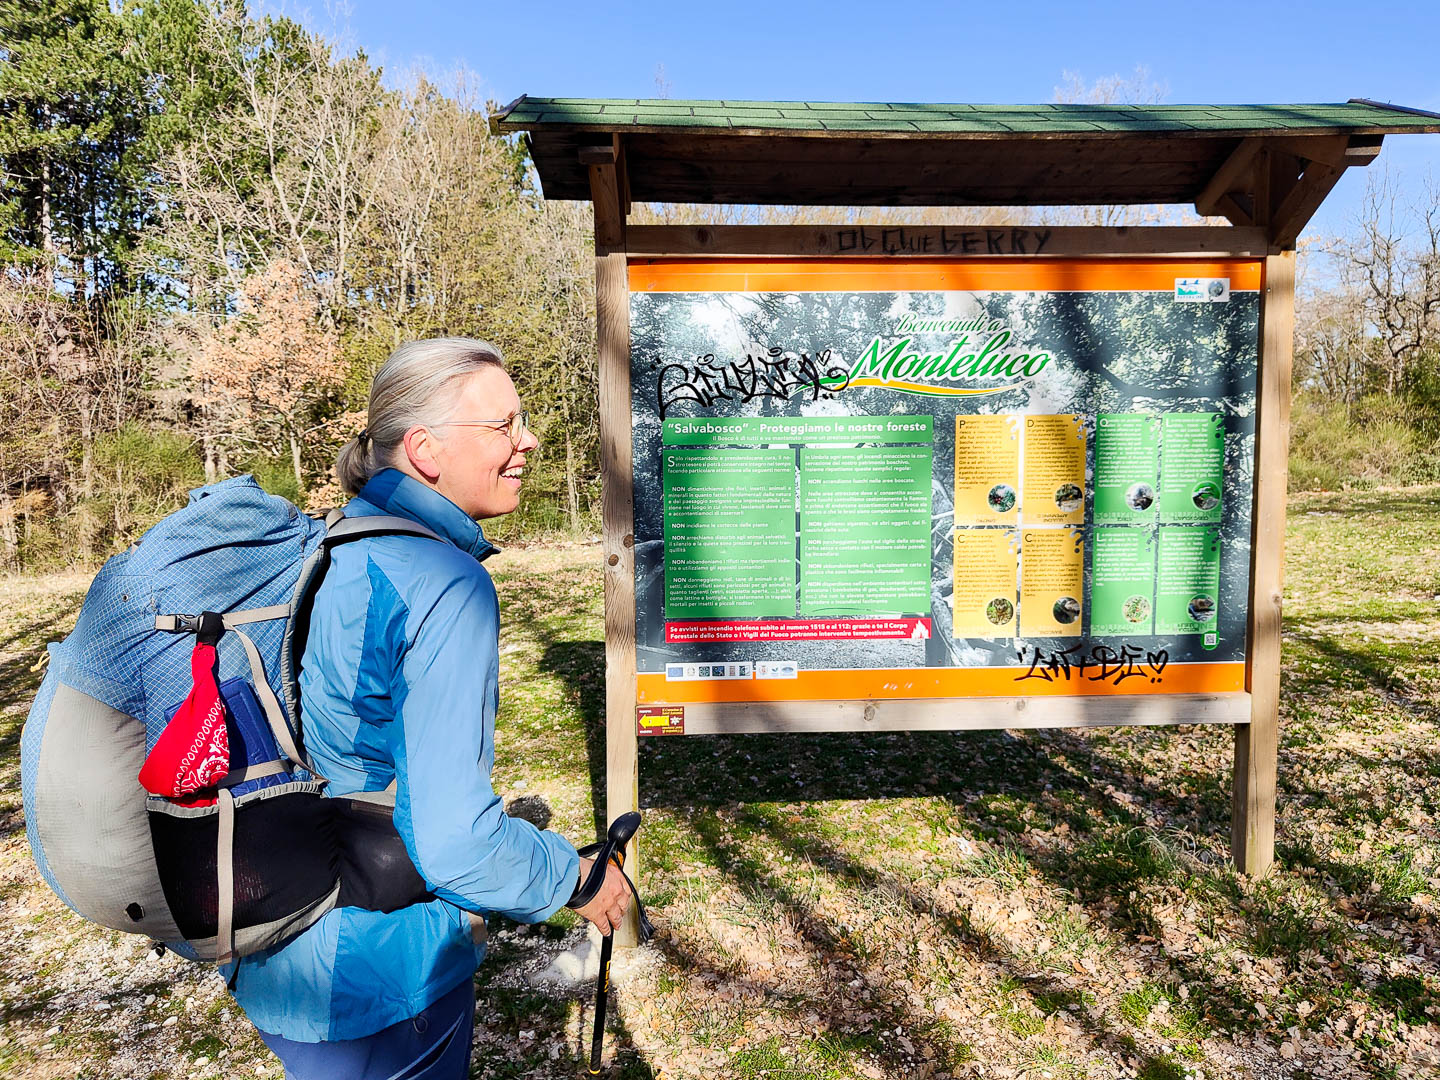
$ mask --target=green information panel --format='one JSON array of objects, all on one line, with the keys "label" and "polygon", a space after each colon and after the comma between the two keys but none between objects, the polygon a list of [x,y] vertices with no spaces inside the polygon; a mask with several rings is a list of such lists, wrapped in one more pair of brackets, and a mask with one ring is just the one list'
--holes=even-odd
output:
[{"label": "green information panel", "polygon": [[1095,474],[1094,519],[1096,525],[1121,524],[1149,524],[1155,520],[1156,514],[1160,417],[1152,414],[1129,414],[1101,413],[1097,418],[1095,440]]},{"label": "green information panel", "polygon": [[1149,635],[1153,633],[1156,552],[1154,530],[1149,528],[1101,528],[1094,531],[1093,542],[1092,587],[1090,611],[1090,633],[1113,636]]},{"label": "green information panel", "polygon": [[800,608],[804,616],[893,616],[926,612],[929,608],[931,564],[930,528],[932,452],[929,446],[881,446],[870,448],[805,448],[800,451],[799,494],[800,526]]},{"label": "green information panel", "polygon": [[691,618],[740,615],[748,617],[794,615],[794,549],[795,545],[794,456],[790,449],[706,448],[668,448],[664,470],[665,540],[668,569],[665,582],[666,609]]},{"label": "green information panel", "polygon": [[1221,497],[1224,474],[1224,422],[1220,413],[1171,413],[1163,418],[1161,461],[1160,521],[1167,522],[1219,523],[1222,518]]},{"label": "green information panel", "polygon": [[1219,641],[1216,630],[1219,619],[1220,533],[1217,528],[1162,528],[1160,532],[1156,632],[1160,634],[1185,635],[1202,635],[1202,648],[1213,649]]}]

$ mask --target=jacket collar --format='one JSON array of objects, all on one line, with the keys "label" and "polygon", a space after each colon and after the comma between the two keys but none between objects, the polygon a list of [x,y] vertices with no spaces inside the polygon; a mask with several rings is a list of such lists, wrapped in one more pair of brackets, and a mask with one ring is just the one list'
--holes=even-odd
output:
[{"label": "jacket collar", "polygon": [[400,516],[424,525],[480,561],[501,550],[486,540],[479,525],[449,499],[396,469],[387,468],[374,475],[366,484],[357,497],[346,506],[346,516],[366,516],[380,514]]}]

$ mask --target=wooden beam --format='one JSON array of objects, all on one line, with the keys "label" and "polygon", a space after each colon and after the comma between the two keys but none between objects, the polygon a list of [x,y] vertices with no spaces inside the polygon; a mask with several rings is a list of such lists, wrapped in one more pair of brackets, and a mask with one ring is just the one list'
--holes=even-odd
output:
[{"label": "wooden beam", "polygon": [[1280,681],[1281,627],[1289,417],[1293,340],[1295,256],[1292,250],[1265,259],[1260,320],[1260,355],[1248,626],[1249,662],[1247,678],[1250,706],[1250,720],[1235,729],[1231,852],[1238,869],[1253,876],[1265,875],[1273,864]]},{"label": "wooden beam", "polygon": [[588,145],[579,147],[577,151],[577,159],[586,166],[615,165],[617,161],[617,152],[613,142],[605,145]]},{"label": "wooden beam", "polygon": [[1261,229],[1223,227],[1072,227],[958,225],[893,226],[823,225],[767,226],[630,226],[625,235],[629,258],[702,256],[779,257],[852,255],[902,257],[1072,257],[1092,255],[1155,256],[1183,258],[1234,257],[1262,257],[1270,251],[1269,240]]},{"label": "wooden beam", "polygon": [[622,219],[627,219],[632,209],[632,203],[629,164],[629,157],[624,139],[617,135],[615,141],[617,172],[622,215]]},{"label": "wooden beam", "polygon": [[1344,154],[1344,164],[1348,167],[1366,167],[1380,154],[1384,136],[1376,135],[1374,136],[1355,136],[1350,139]]},{"label": "wooden beam", "polygon": [[1250,175],[1250,191],[1252,210],[1252,218],[1256,226],[1264,228],[1269,225],[1274,204],[1271,185],[1272,175],[1270,152],[1264,145],[1253,159]]},{"label": "wooden beam", "polygon": [[[1273,221],[1278,208],[1299,183],[1306,168],[1312,164],[1295,155],[1267,144],[1266,157],[1268,161],[1270,213],[1270,220]],[[1257,220],[1256,225],[1263,224]]]},{"label": "wooden beam", "polygon": [[587,165],[591,198],[594,208],[594,221],[597,257],[615,251],[624,252],[625,215],[622,198],[624,181],[618,164],[620,160],[620,139],[618,135],[612,137],[611,145],[582,148],[581,155],[595,159]]},{"label": "wooden beam", "polygon": [[1216,694],[1148,694],[1081,697],[948,698],[833,702],[813,701],[689,704],[685,706],[685,734],[931,730],[966,730],[1192,724],[1203,723],[1236,724],[1248,722],[1251,714],[1250,694],[1241,692]]},{"label": "wooden beam", "polygon": [[1263,147],[1264,140],[1257,137],[1244,138],[1232,153],[1216,171],[1195,199],[1196,210],[1202,216],[1215,216],[1223,213],[1219,208],[1219,200],[1234,189],[1243,188],[1256,157]]},{"label": "wooden beam", "polygon": [[1228,219],[1234,226],[1243,227],[1249,227],[1255,225],[1253,213],[1241,200],[1248,202],[1248,196],[1238,193],[1227,193],[1219,198],[1216,203],[1217,212]]},{"label": "wooden beam", "polygon": [[[617,136],[608,161],[602,156],[588,167],[595,221],[597,334],[602,490],[604,609],[606,656],[606,823],[638,806],[638,749],[636,736],[635,621],[633,538],[633,476],[631,423],[628,288],[626,266],[623,160]],[[633,906],[615,936],[616,945],[627,947],[638,943],[638,921]],[[626,862],[633,879],[641,872],[634,840]]]},{"label": "wooden beam", "polygon": [[1271,243],[1278,249],[1293,248],[1301,231],[1345,172],[1345,167],[1312,163],[1306,169],[1301,179],[1277,207],[1270,222]]},{"label": "wooden beam", "polygon": [[1336,136],[1314,137],[1299,136],[1269,140],[1271,146],[1310,162],[1342,167],[1367,166],[1378,156],[1382,146],[1383,136]]}]

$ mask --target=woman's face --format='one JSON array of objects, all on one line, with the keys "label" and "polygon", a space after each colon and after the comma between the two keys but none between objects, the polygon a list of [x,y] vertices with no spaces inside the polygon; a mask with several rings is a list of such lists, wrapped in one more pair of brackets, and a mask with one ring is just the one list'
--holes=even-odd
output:
[{"label": "woman's face", "polygon": [[517,508],[526,453],[538,447],[538,440],[527,429],[515,447],[503,426],[465,426],[468,421],[503,421],[521,411],[521,403],[509,375],[497,367],[487,367],[456,381],[460,389],[451,424],[436,425],[435,432],[439,437],[435,458],[440,468],[435,488],[476,520],[508,514]]}]

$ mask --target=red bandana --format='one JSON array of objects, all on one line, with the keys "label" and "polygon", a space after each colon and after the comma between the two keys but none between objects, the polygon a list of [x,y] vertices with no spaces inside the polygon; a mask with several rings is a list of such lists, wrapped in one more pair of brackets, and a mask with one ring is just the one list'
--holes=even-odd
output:
[{"label": "red bandana", "polygon": [[224,707],[215,677],[216,651],[214,645],[197,642],[192,654],[192,690],[170,721],[143,763],[138,778],[143,787],[152,794],[182,800],[188,805],[210,805],[216,800],[213,794],[186,798],[203,789],[211,787],[229,772],[230,753]]}]

